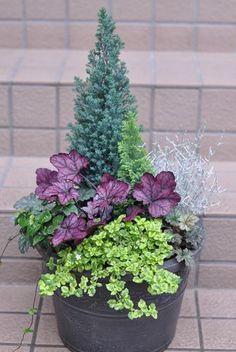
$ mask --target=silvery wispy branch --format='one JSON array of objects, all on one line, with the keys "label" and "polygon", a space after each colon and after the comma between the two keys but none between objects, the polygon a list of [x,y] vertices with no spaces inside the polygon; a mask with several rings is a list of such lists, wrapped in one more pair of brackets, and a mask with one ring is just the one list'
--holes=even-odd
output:
[{"label": "silvery wispy branch", "polygon": [[[194,213],[199,215],[203,214],[208,207],[219,204],[219,194],[223,191],[219,185],[216,173],[214,168],[211,164],[212,158],[215,152],[210,146],[207,156],[201,155],[199,151],[199,142],[203,137],[203,133],[199,133],[192,141],[186,134],[176,135],[174,139],[172,140],[166,137],[166,145],[163,147],[157,143],[155,146],[154,150],[150,155],[154,168],[158,172],[163,171],[171,171],[175,174],[177,186],[176,189],[181,196],[181,202],[180,206],[186,208]],[[216,147],[221,144],[220,140]]]}]

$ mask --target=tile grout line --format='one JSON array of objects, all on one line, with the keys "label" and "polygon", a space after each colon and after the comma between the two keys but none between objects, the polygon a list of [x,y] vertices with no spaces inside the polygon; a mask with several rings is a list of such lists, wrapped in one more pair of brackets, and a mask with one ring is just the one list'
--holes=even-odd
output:
[{"label": "tile grout line", "polygon": [[13,82],[17,72],[25,56],[25,51],[23,50],[11,72],[11,75],[10,73],[7,86],[8,88],[8,112],[9,132],[10,138],[9,143],[10,151],[10,155],[14,155],[14,135],[13,131],[14,127],[13,105]]},{"label": "tile grout line", "polygon": [[7,177],[7,176],[12,164],[12,158],[9,156],[3,171],[0,177],[0,190],[4,187],[4,183]]},{"label": "tile grout line", "polygon": [[111,16],[113,15],[113,0],[109,0],[108,5],[108,9]]},{"label": "tile grout line", "polygon": [[199,340],[200,348],[201,352],[204,352],[204,345],[203,334],[201,321],[200,316],[200,309],[198,295],[198,291],[195,287],[194,292],[195,301],[197,317],[198,326],[198,330]]},{"label": "tile grout line", "polygon": [[60,150],[60,132],[59,128],[60,112],[60,95],[59,86],[57,85],[55,89],[55,105],[56,103],[55,110],[56,126],[55,133],[56,137],[55,144],[56,152],[59,152]]},{"label": "tile grout line", "polygon": [[200,4],[199,0],[195,0],[195,13],[193,25],[193,51],[197,51],[198,49],[198,30],[199,22],[200,8]]},{"label": "tile grout line", "polygon": [[196,132],[196,136],[199,150],[200,150],[201,142],[199,134],[202,128],[202,100],[203,84],[203,80],[200,62],[199,63],[198,53],[196,52],[195,51],[194,56],[199,81],[198,96],[198,106],[197,115]]},{"label": "tile grout line", "polygon": [[43,298],[41,297],[40,296],[36,318],[34,326],[34,330],[33,335],[31,340],[30,351],[28,352],[34,352],[35,348],[35,346],[38,330],[40,318],[40,314],[42,309],[43,302]]},{"label": "tile grout line", "polygon": [[64,8],[65,12],[64,23],[64,46],[66,49],[69,48],[70,44],[69,27],[69,4],[68,0],[64,0]]},{"label": "tile grout line", "polygon": [[152,85],[150,92],[150,110],[149,123],[150,127],[149,134],[149,144],[148,148],[150,152],[151,151],[153,147],[154,124],[154,120],[155,98],[155,93],[156,71],[156,58],[155,54],[156,40],[156,29],[155,25],[156,15],[156,0],[148,0],[151,1],[151,14],[150,20],[151,24],[149,36],[150,36],[150,49],[151,49],[149,61],[149,67],[150,81]]},{"label": "tile grout line", "polygon": [[154,121],[154,115],[155,97],[155,89],[153,88],[151,89],[150,106],[150,124],[149,141],[149,150],[151,151],[153,147],[154,140],[153,139],[154,133],[153,129]]},{"label": "tile grout line", "polygon": [[[164,21],[155,20],[154,22],[156,26],[177,26],[181,27],[193,25],[194,21]],[[211,27],[216,26],[225,27],[229,27],[236,26],[236,21],[230,21],[226,22],[214,21],[210,22],[204,21],[199,22],[198,20],[197,25],[200,27],[206,26]],[[26,19],[26,23],[32,24],[37,23],[46,23],[44,24],[53,23],[58,23],[63,24],[65,20],[63,19],[57,19],[53,18],[49,19]],[[115,22],[119,24],[136,25],[150,25],[150,20],[130,20],[126,19],[124,20],[120,19]],[[97,19],[95,18],[93,19],[68,19],[68,22],[79,24],[93,24],[97,23]],[[8,22],[14,24],[20,21],[17,19],[6,18],[4,19],[0,19],[0,23]],[[110,9],[110,3],[109,6]]]},{"label": "tile grout line", "polygon": [[151,16],[150,21],[151,25],[150,30],[150,49],[151,51],[155,51],[156,45],[156,28],[155,24],[156,16],[156,1],[154,0],[148,0],[151,1]]},{"label": "tile grout line", "polygon": [[56,143],[55,148],[56,146],[56,151],[59,152],[61,147],[60,134],[61,129],[60,128],[60,122],[61,118],[60,113],[61,115],[60,106],[60,81],[63,74],[66,63],[69,56],[69,52],[70,51],[66,50],[62,61],[61,66],[57,75],[56,81],[57,83],[55,87],[55,122],[56,126],[55,127],[56,139]]},{"label": "tile grout line", "polygon": [[[147,83],[143,84],[137,83],[131,83],[131,87],[142,88],[153,88],[151,87],[162,89],[180,89],[178,90],[184,89],[195,90],[200,88],[200,84],[198,85],[184,85],[174,84],[168,85],[156,83],[155,82],[153,83]],[[16,86],[37,86],[42,87],[55,86],[55,82],[47,83],[49,82],[43,82],[37,81],[39,82],[31,81],[26,82],[22,81],[14,82],[15,87]],[[235,90],[236,86],[236,82],[235,85],[230,86],[220,85],[213,85],[215,86],[204,84],[206,85],[202,85],[203,90],[204,89],[208,89],[215,90],[220,89],[231,90]],[[72,81],[68,82],[60,82],[61,87],[62,86],[72,86],[73,82]],[[5,86],[9,83],[8,82],[0,82],[1,86]],[[81,50],[78,50],[78,55],[80,51]],[[157,51],[158,54],[161,51]],[[130,50],[126,50],[129,51],[130,53]],[[164,51],[161,52],[164,53]]]},{"label": "tile grout line", "polygon": [[27,27],[27,23],[26,19],[27,21],[26,10],[26,0],[22,0],[22,16],[23,32],[23,48],[27,48],[28,46]]}]

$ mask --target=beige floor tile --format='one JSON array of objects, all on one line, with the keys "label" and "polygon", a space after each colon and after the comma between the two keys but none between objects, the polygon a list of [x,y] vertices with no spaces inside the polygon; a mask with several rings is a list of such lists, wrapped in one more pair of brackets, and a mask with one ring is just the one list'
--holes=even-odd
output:
[{"label": "beige floor tile", "polygon": [[18,61],[23,54],[23,50],[19,49],[20,50],[14,49],[0,49],[0,82],[8,82]]},{"label": "beige floor tile", "polygon": [[188,319],[182,319],[180,318],[178,322],[177,329],[175,337],[173,341],[169,347],[174,349],[175,348],[182,349],[180,348],[189,349],[196,349],[200,347],[199,344],[198,326],[197,321],[196,319],[192,319],[186,318]]},{"label": "beige floor tile", "polygon": [[207,290],[203,289],[199,289],[198,293],[200,308],[200,315],[203,317],[219,317],[236,318],[236,290],[232,290],[216,289],[218,290],[211,289]]},{"label": "beige floor tile", "polygon": [[8,163],[8,159],[9,161],[8,157],[0,157],[0,181],[7,170],[6,170]]},{"label": "beige floor tile", "polygon": [[34,189],[36,186],[36,178],[35,169],[25,168],[11,168],[8,173],[6,177],[5,181],[3,185],[5,187],[30,188]]},{"label": "beige floor tile", "polygon": [[[10,352],[14,351],[14,349],[18,346],[14,345],[15,346],[11,345],[13,346],[7,345],[2,345],[4,346],[0,346],[0,352]],[[28,352],[30,351],[30,347],[24,347],[26,346],[22,347],[21,348],[19,351],[20,352]]]},{"label": "beige floor tile", "polygon": [[14,146],[14,152],[16,156],[28,156],[30,157],[35,156],[48,157],[55,152],[56,148],[56,131],[52,129],[53,130],[45,129],[28,129],[18,128],[13,130]]},{"label": "beige floor tile", "polygon": [[[0,314],[0,339],[1,343],[19,343],[25,328],[29,326],[30,319],[31,319],[29,315],[25,315],[7,314],[4,313]],[[32,337],[32,333],[30,333],[25,336],[25,338],[24,342],[28,343],[31,341]]]},{"label": "beige floor tile", "polygon": [[35,285],[12,285],[2,286],[0,284],[0,298],[1,296],[0,305],[0,311],[5,312],[27,312],[32,306],[34,297],[35,289]]},{"label": "beige floor tile", "polygon": [[166,86],[170,87],[171,85],[176,86],[182,86],[199,87],[200,83],[196,60],[193,53],[175,52],[157,52],[155,58],[156,58],[155,67],[155,83],[159,86]]},{"label": "beige floor tile", "polygon": [[41,316],[40,319],[38,330],[37,338],[36,340],[36,344],[59,345],[63,345],[59,337],[56,324],[56,320],[54,316]]},{"label": "beige floor tile", "polygon": [[236,264],[226,263],[200,263],[199,276],[199,287],[202,288],[228,289],[236,289]]},{"label": "beige floor tile", "polygon": [[136,51],[126,51],[121,53],[121,60],[125,62],[127,66],[129,72],[128,76],[130,80],[131,85],[150,85],[154,83],[154,79],[151,68],[151,63],[153,59],[150,52]]},{"label": "beige floor tile", "polygon": [[38,156],[32,157],[22,157],[18,156],[20,157],[13,157],[12,160],[12,168],[26,168],[32,171],[36,170],[36,168],[40,167],[44,167],[49,168],[49,167],[53,168],[54,167],[50,164],[49,157],[36,157]]},{"label": "beige floor tile", "polygon": [[13,82],[47,83],[57,82],[59,77],[59,73],[63,62],[65,53],[64,50],[27,50],[25,56],[18,69]]},{"label": "beige floor tile", "polygon": [[43,300],[42,312],[45,313],[53,313],[55,312],[53,304],[52,297],[45,297]]},{"label": "beige floor tile", "polygon": [[14,207],[13,207],[16,201],[25,196],[29,194],[33,191],[33,188],[6,188],[0,190],[0,209],[6,211],[10,211],[14,210]]},{"label": "beige floor tile", "polygon": [[14,285],[31,284],[35,284],[40,277],[42,271],[41,268],[41,261],[35,260],[12,260],[14,259],[8,260],[4,259],[2,263],[0,269],[0,281],[1,285],[9,285],[16,284]]},{"label": "beige floor tile", "polygon": [[85,79],[86,77],[86,64],[88,60],[88,51],[86,50],[79,51],[77,50],[69,50],[67,59],[66,60],[63,71],[60,81],[61,84],[73,84],[75,76],[80,77],[78,78]]},{"label": "beige floor tile", "polygon": [[236,62],[234,53],[204,53],[198,53],[198,59],[202,76],[203,84],[204,86],[213,87],[217,86],[222,87],[236,87]]},{"label": "beige floor tile", "polygon": [[[0,248],[4,247],[8,239],[8,238],[17,233],[18,229],[18,228],[14,226],[13,219],[13,214],[0,214],[0,226],[1,230],[0,241]],[[29,249],[24,255],[19,252],[18,245],[18,238],[15,238],[14,240],[10,242],[5,252],[4,256],[14,256],[18,257],[22,256],[27,257],[40,257],[37,251],[32,249]]]},{"label": "beige floor tile", "polygon": [[236,166],[235,162],[231,161],[213,161],[212,164],[217,172],[222,173],[230,173],[235,172]]},{"label": "beige floor tile", "polygon": [[[201,255],[201,259],[206,260],[212,260],[235,261],[236,255],[235,256],[236,250],[236,219],[232,218],[233,219],[211,218],[205,218],[204,221],[204,227],[206,235],[206,241],[203,249]],[[224,236],[224,246],[222,246],[222,233]]]},{"label": "beige floor tile", "polygon": [[207,210],[206,213],[206,214],[217,215],[231,215],[235,216],[236,212],[236,204],[235,200],[236,196],[236,192],[232,192],[226,191],[219,195],[221,196],[217,199],[220,203],[221,204],[212,207]]},{"label": "beige floor tile", "polygon": [[202,322],[203,335],[204,345],[205,349],[226,349],[234,351],[236,350],[236,320],[224,319],[225,320],[215,319],[203,319]]},{"label": "beige floor tile", "polygon": [[180,316],[190,316],[195,317],[196,315],[196,308],[195,299],[194,290],[190,289],[186,289],[185,291],[183,300],[181,309]]}]

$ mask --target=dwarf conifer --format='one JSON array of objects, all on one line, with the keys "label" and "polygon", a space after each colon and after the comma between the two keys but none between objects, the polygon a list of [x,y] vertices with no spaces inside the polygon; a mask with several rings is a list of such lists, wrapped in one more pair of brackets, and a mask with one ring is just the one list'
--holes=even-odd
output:
[{"label": "dwarf conifer", "polygon": [[121,129],[122,123],[127,115],[128,111],[136,111],[135,99],[130,93],[129,80],[127,76],[127,69],[125,63],[122,62],[119,57],[123,44],[118,35],[114,33],[115,29],[115,23],[103,7],[99,12],[98,17],[98,26],[96,36],[97,40],[95,45],[95,49],[90,50],[86,72],[88,78],[84,81],[75,77],[75,87],[76,95],[74,112],[76,122],[70,126],[70,133],[68,136],[70,143],[70,150],[75,149],[81,154],[87,157],[90,162],[90,168],[87,176],[94,184],[98,183],[102,175],[107,172],[116,177],[119,166],[119,162],[118,143],[121,139]]},{"label": "dwarf conifer", "polygon": [[133,184],[140,181],[142,175],[146,172],[152,173],[153,171],[148,155],[141,137],[140,128],[137,123],[137,115],[133,112],[129,112],[126,118],[123,123],[121,133],[121,140],[118,144],[118,147],[120,159],[120,166],[118,171],[118,175],[121,179]]}]

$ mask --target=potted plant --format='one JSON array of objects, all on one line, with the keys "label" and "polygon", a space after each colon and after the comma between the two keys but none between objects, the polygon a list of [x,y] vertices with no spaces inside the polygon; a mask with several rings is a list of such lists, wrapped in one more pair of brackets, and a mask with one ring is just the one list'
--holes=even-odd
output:
[{"label": "potted plant", "polygon": [[[176,167],[176,159],[185,157],[188,149],[181,150],[183,144],[175,145],[174,161],[170,157],[170,149],[164,151],[159,148],[151,157],[145,150],[137,122],[137,114],[134,97],[130,94],[126,66],[118,59],[123,44],[114,32],[116,26],[105,10],[100,9],[96,48],[90,51],[87,69],[88,78],[84,82],[76,77],[75,124],[70,126],[70,149],[68,153],[59,153],[50,157],[53,170],[40,168],[36,170],[36,192],[16,202],[17,213],[14,222],[20,227],[19,248],[23,253],[30,247],[36,248],[42,255],[45,265],[39,284],[40,294],[53,296],[59,333],[63,342],[71,351],[98,352],[145,352],[162,351],[167,348],[174,336],[184,291],[186,287],[190,264],[201,248],[203,239],[203,233],[198,216],[200,205],[195,209],[194,202],[197,198],[183,195],[189,180],[183,169]],[[187,155],[190,165],[196,156],[194,167],[202,167],[206,170],[208,164],[204,165],[195,145],[188,141],[188,146],[195,148]],[[197,186],[202,208],[207,205],[202,192],[208,172],[204,171]]]}]

